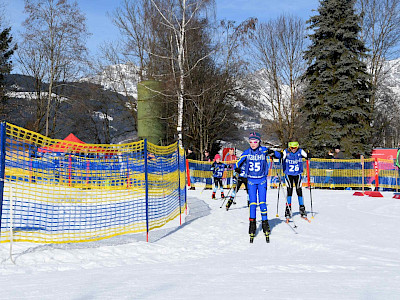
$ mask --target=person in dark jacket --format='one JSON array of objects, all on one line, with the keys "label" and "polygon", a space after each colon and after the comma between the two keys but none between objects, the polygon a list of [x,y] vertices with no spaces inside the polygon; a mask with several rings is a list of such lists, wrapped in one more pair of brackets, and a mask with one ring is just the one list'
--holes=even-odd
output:
[{"label": "person in dark jacket", "polygon": [[211,158],[208,150],[207,149],[205,150],[204,151],[203,161],[206,161],[211,162]]},{"label": "person in dark jacket", "polygon": [[344,159],[344,155],[342,151],[341,152],[341,148],[339,145],[335,147],[334,152],[335,150],[334,158],[337,159]]},{"label": "person in dark jacket", "polygon": [[[196,160],[196,156],[191,147],[190,146],[187,150],[187,152],[186,159],[191,160]],[[191,163],[189,163],[189,169],[191,178],[192,176],[193,164]],[[195,187],[192,185],[190,188],[190,190],[195,190]]]},{"label": "person in dark jacket", "polygon": [[188,148],[187,152],[186,159],[195,160],[196,160],[196,156],[195,153],[194,153],[192,148]]}]

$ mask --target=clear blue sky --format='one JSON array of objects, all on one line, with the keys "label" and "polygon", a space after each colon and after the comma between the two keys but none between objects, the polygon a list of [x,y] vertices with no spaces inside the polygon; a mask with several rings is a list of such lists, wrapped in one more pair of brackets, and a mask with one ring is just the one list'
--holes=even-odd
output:
[{"label": "clear blue sky", "polygon": [[[312,11],[318,8],[319,0],[216,0],[217,19],[222,19],[233,20],[240,22],[250,17],[257,17],[259,20],[264,21],[275,18],[284,13],[298,16],[304,19],[308,19],[310,15],[315,15]],[[86,15],[89,32],[92,33],[87,45],[92,55],[98,51],[98,47],[106,41],[112,41],[116,39],[118,32],[107,15],[116,9],[122,1],[120,0],[77,0],[79,7]],[[22,30],[21,24],[27,16],[23,13],[24,7],[24,0],[3,0],[5,7],[6,18],[9,24],[12,28],[12,33],[15,39],[18,40],[18,32]]]}]

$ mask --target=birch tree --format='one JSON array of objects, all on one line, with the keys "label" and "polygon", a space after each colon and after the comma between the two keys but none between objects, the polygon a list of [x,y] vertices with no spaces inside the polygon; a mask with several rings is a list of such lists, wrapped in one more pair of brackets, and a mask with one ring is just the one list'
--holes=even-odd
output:
[{"label": "birch tree", "polygon": [[[71,81],[77,77],[80,71],[79,67],[86,57],[87,50],[85,44],[89,34],[87,30],[85,17],[80,10],[76,2],[72,2],[65,0],[25,0],[25,13],[28,15],[23,24],[24,27],[23,38],[21,45],[20,60],[24,61],[28,59],[23,69],[27,75],[34,76],[37,83],[37,93],[43,95],[41,89],[44,80],[47,85],[46,103],[44,117],[44,127],[45,135],[49,136],[50,120],[53,101],[58,101],[54,94],[55,90],[61,86],[57,84],[58,82]],[[56,121],[53,117],[53,129]],[[40,118],[41,112],[36,116]],[[38,99],[42,99],[41,95]]]},{"label": "birch tree", "polygon": [[[191,70],[185,69],[186,54],[185,49],[186,37],[188,30],[193,30],[192,23],[212,1],[210,0],[172,0],[162,3],[155,0],[150,0],[157,11],[161,20],[162,26],[165,26],[170,33],[171,50],[169,59],[171,63],[171,68],[174,73],[176,69],[176,97],[178,102],[177,113],[177,132],[178,142],[182,144],[182,134],[184,109],[185,87],[185,78]],[[206,53],[205,57],[200,58],[199,61],[208,56]]]}]

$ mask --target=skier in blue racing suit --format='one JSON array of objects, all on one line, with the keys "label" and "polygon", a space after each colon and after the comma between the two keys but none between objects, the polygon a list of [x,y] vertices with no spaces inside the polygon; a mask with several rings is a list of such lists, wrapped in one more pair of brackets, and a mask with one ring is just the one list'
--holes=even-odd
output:
[{"label": "skier in blue racing suit", "polygon": [[269,149],[260,145],[261,141],[261,137],[259,133],[253,131],[249,136],[249,140],[250,148],[244,151],[235,166],[235,172],[240,174],[242,164],[246,164],[245,173],[248,180],[248,188],[250,203],[250,216],[249,220],[250,222],[249,226],[250,242],[252,242],[256,232],[256,218],[257,196],[258,194],[258,203],[260,207],[262,222],[262,227],[263,231],[267,237],[267,242],[270,231],[267,214],[266,196],[267,190],[267,181],[268,169],[267,156],[273,154],[277,158],[281,157],[280,153]]},{"label": "skier in blue racing suit", "polygon": [[299,148],[299,143],[295,141],[288,143],[288,149],[285,149],[282,154],[282,160],[283,170],[285,174],[285,179],[287,183],[287,199],[285,212],[285,216],[287,219],[291,218],[292,206],[291,208],[293,189],[295,185],[298,198],[299,205],[299,209],[301,217],[306,218],[307,214],[305,208],[302,192],[302,182],[301,182],[303,170],[303,158],[310,159],[310,154],[305,152],[303,149]]}]

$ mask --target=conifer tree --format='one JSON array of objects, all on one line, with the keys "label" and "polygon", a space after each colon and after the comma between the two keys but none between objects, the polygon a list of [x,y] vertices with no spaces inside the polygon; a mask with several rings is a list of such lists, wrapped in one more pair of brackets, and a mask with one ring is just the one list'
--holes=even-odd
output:
[{"label": "conifer tree", "polygon": [[5,76],[11,72],[12,66],[11,57],[16,49],[16,45],[12,45],[12,36],[10,35],[11,27],[8,27],[0,32],[0,93],[1,111],[3,111],[7,98],[5,92]]},{"label": "conifer tree", "polygon": [[340,145],[346,157],[356,157],[362,154],[368,154],[371,150],[370,140],[371,136],[371,114],[370,99],[372,90],[369,76],[365,63],[361,60],[365,57],[366,49],[364,43],[359,39],[360,25],[360,17],[355,12],[353,0],[322,0],[318,9],[318,14],[312,17],[307,21],[312,32],[309,36],[311,43],[304,56],[309,64],[304,76],[306,85],[302,110],[306,115],[309,127],[308,135],[304,143],[316,156],[325,157],[328,150]]}]

